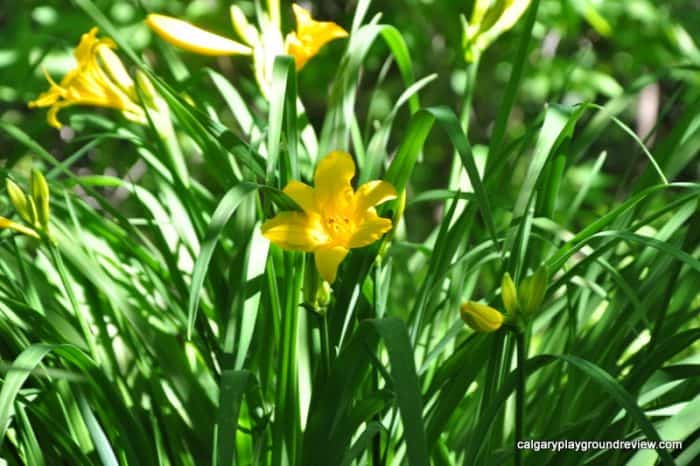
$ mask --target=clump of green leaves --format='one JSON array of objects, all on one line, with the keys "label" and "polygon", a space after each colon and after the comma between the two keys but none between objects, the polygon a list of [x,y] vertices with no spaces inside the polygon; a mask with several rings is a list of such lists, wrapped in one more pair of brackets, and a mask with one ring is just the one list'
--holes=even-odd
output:
[{"label": "clump of green leaves", "polygon": [[[0,54],[1,75],[13,85],[0,85],[0,97],[16,104],[2,114],[3,178],[0,256],[0,353],[4,362],[0,390],[0,456],[10,465],[140,465],[299,465],[618,464],[695,464],[700,414],[697,395],[700,224],[697,170],[700,147],[695,35],[681,10],[644,1],[615,6],[606,2],[475,1],[471,12],[452,2],[408,3],[359,1],[351,10],[315,10],[314,17],[339,23],[350,37],[330,44],[299,71],[291,57],[271,58],[263,92],[248,61],[196,59],[149,35],[144,12],[122,3],[75,0],[76,9],[23,3],[9,19],[6,42],[16,53]],[[378,242],[349,251],[332,285],[319,280],[312,253],[283,250],[262,237],[260,225],[280,212],[302,215],[303,208],[281,191],[293,179],[310,185],[320,158],[334,149],[351,153],[357,168],[353,187],[381,178],[396,188],[399,198],[375,209],[396,226]],[[62,114],[70,130],[48,132],[44,113],[18,111],[47,86],[28,50],[37,50],[49,74],[58,76],[71,54],[53,47],[57,37],[69,44],[96,25],[119,46],[115,51],[135,78],[134,95],[148,117],[142,125],[94,108],[74,107]],[[515,448],[519,439],[685,440],[685,450],[522,451]],[[291,7],[274,1],[236,3],[238,34],[270,17],[279,31],[291,31]],[[222,32],[230,28],[228,4],[168,2],[164,12]]]}]

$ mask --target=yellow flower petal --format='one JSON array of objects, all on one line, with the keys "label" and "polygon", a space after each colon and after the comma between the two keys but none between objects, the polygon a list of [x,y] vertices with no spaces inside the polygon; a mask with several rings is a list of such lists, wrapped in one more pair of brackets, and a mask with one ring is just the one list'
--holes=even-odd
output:
[{"label": "yellow flower petal", "polygon": [[378,240],[393,227],[392,223],[390,219],[379,217],[373,207],[361,218],[360,222],[349,241],[348,247],[353,248],[358,248],[366,246],[373,243]]},{"label": "yellow flower petal", "polygon": [[321,225],[319,216],[298,212],[288,211],[278,213],[274,218],[265,222],[261,228],[263,235],[271,242],[285,249],[292,250],[299,250],[309,252],[325,244],[328,239],[325,231]]},{"label": "yellow flower petal", "polygon": [[351,156],[347,153],[339,151],[335,151],[330,153],[318,163],[314,176],[315,189],[317,202],[319,206],[328,209],[338,210],[352,201],[353,191],[350,182],[354,176],[355,172],[355,165]]},{"label": "yellow flower petal", "polygon": [[293,200],[307,213],[317,212],[317,208],[313,188],[299,181],[290,181],[282,191]]},{"label": "yellow flower petal", "polygon": [[294,57],[297,70],[303,68],[307,61],[317,54],[322,47],[329,42],[335,39],[347,37],[348,33],[341,27],[333,22],[314,21],[309,11],[295,4],[292,5],[296,20],[297,26],[296,31],[287,35],[286,40],[286,50],[288,54]]},{"label": "yellow flower petal", "polygon": [[58,120],[57,115],[59,111],[64,108],[75,104],[67,102],[58,102],[52,105],[47,114],[47,120],[49,124],[53,127],[57,129],[61,129],[62,123]]},{"label": "yellow flower petal", "polygon": [[158,14],[149,14],[146,20],[147,25],[162,38],[168,42],[178,47],[198,54],[215,56],[226,55],[249,55],[253,52],[248,46],[232,40],[204,30],[184,21],[174,18]]},{"label": "yellow flower petal", "polygon": [[38,239],[41,239],[36,231],[32,229],[10,220],[4,217],[0,217],[0,229],[9,229],[28,236]]},{"label": "yellow flower petal", "polygon": [[380,180],[374,180],[361,185],[358,189],[355,195],[356,208],[358,212],[369,208],[390,200],[396,199],[397,195],[395,188],[388,182]]},{"label": "yellow flower petal", "polygon": [[[126,72],[118,57],[108,51],[116,46],[113,41],[107,38],[96,38],[98,28],[92,28],[89,32],[82,35],[80,42],[74,51],[74,56],[77,62],[77,66],[68,72],[58,84],[43,70],[50,85],[49,90],[43,93],[35,100],[29,103],[29,107],[50,107],[47,117],[49,124],[57,128],[62,126],[57,117],[57,113],[63,108],[74,105],[86,105],[118,109],[128,118],[139,123],[145,124],[145,115],[142,109],[122,86],[129,84],[125,82],[115,82],[110,73],[122,74]],[[105,66],[104,55],[107,50],[109,64]],[[129,75],[123,75],[118,78],[123,81]]]},{"label": "yellow flower petal", "polygon": [[350,250],[340,246],[336,246],[334,247],[329,247],[316,250],[314,256],[316,266],[322,278],[329,283],[334,283],[336,276],[338,267]]},{"label": "yellow flower petal", "polygon": [[96,45],[101,44],[105,45],[111,48],[115,48],[116,46],[112,40],[108,38],[97,39],[97,35],[99,31],[99,27],[93,27],[88,32],[83,34],[78,45],[74,50],[74,56],[79,64],[82,64],[92,59],[93,51]]}]

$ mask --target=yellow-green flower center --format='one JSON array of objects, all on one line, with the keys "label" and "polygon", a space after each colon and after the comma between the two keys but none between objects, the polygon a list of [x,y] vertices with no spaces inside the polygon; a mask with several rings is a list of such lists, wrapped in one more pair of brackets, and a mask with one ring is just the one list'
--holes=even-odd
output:
[{"label": "yellow-green flower center", "polygon": [[352,234],[354,230],[354,223],[348,215],[344,213],[339,214],[334,212],[329,215],[324,215],[324,225],[329,235],[336,240],[343,240],[349,238]]}]

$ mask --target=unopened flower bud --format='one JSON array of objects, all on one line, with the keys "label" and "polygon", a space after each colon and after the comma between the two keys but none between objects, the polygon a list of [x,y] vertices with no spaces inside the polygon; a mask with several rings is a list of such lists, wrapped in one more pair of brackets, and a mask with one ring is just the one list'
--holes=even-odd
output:
[{"label": "unopened flower bud", "polygon": [[322,316],[326,313],[328,307],[331,301],[332,293],[332,289],[329,283],[321,278],[313,262],[309,261],[306,267],[304,277],[304,284],[303,293],[305,305],[311,308],[317,313]]},{"label": "unopened flower bud", "polygon": [[478,332],[493,332],[499,329],[504,324],[504,317],[501,312],[487,305],[471,301],[467,301],[461,305],[461,319],[474,330]]},{"label": "unopened flower bud", "polygon": [[518,299],[516,287],[510,275],[506,272],[502,278],[501,293],[502,300],[508,316],[512,319],[516,316],[518,309]]},{"label": "unopened flower bud", "polygon": [[151,81],[145,73],[140,70],[136,71],[136,81],[141,92],[142,92],[148,106],[152,108],[156,108],[156,102],[161,98],[153,85]]},{"label": "unopened flower bud", "polygon": [[30,177],[31,196],[32,196],[36,210],[38,223],[45,231],[47,228],[49,223],[50,213],[49,201],[50,197],[49,187],[43,174],[36,170],[32,170]]},{"label": "unopened flower bud", "polygon": [[27,197],[23,191],[18,185],[8,178],[6,180],[6,186],[9,197],[13,205],[23,219],[30,224],[34,224],[35,220],[31,215],[31,213]]},{"label": "unopened flower bud", "polygon": [[534,274],[526,278],[521,284],[518,291],[519,298],[522,308],[523,313],[529,316],[538,311],[543,301],[547,286],[547,272],[545,267],[541,265]]},{"label": "unopened flower bud", "polygon": [[332,289],[329,283],[324,280],[321,284],[317,290],[316,295],[316,305],[319,309],[323,309],[324,313],[331,301],[332,293]]}]

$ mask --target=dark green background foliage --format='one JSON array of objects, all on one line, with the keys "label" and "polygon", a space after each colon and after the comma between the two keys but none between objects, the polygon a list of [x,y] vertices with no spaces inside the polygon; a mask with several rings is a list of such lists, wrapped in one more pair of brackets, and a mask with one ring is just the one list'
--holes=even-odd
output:
[{"label": "dark green background foliage", "polygon": [[[444,0],[372,1],[364,22],[381,13],[380,23],[396,27],[410,55],[400,56],[401,40],[389,34],[375,41],[356,72],[348,68],[347,39],[328,44],[293,80],[289,62],[278,60],[277,91],[266,101],[259,93],[248,57],[202,57],[175,49],[156,37],[143,22],[149,11],[170,14],[233,38],[227,3],[220,1],[0,1],[0,176],[25,185],[31,166],[44,170],[51,186],[55,248],[0,231],[0,407],[0,458],[11,465],[366,465],[623,464],[697,464],[700,447],[700,286],[700,47],[700,7],[697,1],[540,0],[532,29],[527,14],[485,51],[477,67],[465,63],[460,15],[470,16],[471,2]],[[293,171],[281,162],[266,167],[258,152],[275,142],[285,162],[307,119],[322,141],[339,140],[358,160],[362,177],[387,179],[407,192],[407,208],[391,242],[354,250],[341,267],[325,318],[302,304],[299,292],[312,257],[284,251],[260,238],[258,225],[288,203],[277,190]],[[27,102],[48,88],[42,67],[57,79],[73,66],[71,50],[94,24],[113,29],[129,70],[147,69],[160,79],[193,184],[188,189],[178,182],[152,129],[131,124],[114,111],[75,106],[60,112],[61,132],[47,125],[45,109],[27,109]],[[500,288],[505,271],[519,284],[542,266],[549,274],[543,304],[523,325],[524,335],[504,328],[491,335],[474,333],[459,320],[459,304],[474,299],[504,311]],[[513,444],[518,439],[684,439],[685,449],[672,451],[515,452]],[[312,1],[313,16],[351,28],[358,2]],[[299,164],[307,182],[318,154],[308,154],[300,145]],[[410,103],[394,107],[412,82],[428,77]],[[288,120],[297,94],[306,107],[296,129]],[[339,104],[352,93],[356,83],[357,97],[351,122]],[[18,220],[2,187],[0,215]],[[282,2],[285,31],[294,27],[290,6]],[[241,128],[241,114],[250,111],[256,131]],[[255,2],[236,2],[253,19]],[[240,105],[231,104],[229,82],[241,96]],[[322,133],[333,115],[343,124]],[[397,211],[396,202],[380,211],[386,216]]]}]

